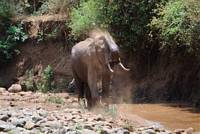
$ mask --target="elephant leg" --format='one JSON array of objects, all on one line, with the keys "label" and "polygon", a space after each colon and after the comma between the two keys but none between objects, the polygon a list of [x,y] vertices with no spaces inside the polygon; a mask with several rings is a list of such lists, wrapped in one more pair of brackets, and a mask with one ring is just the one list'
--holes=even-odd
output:
[{"label": "elephant leg", "polygon": [[97,83],[98,82],[97,77],[97,73],[92,70],[88,72],[88,84],[90,91],[91,95],[91,99],[92,99],[91,103],[94,103],[91,105],[95,105],[96,103],[99,99],[99,95]]},{"label": "elephant leg", "polygon": [[76,86],[78,90],[77,89],[78,97],[78,102],[79,102],[81,101],[79,100],[84,98],[84,92],[85,88],[84,90],[84,84],[75,73],[73,73],[74,81],[75,79]]},{"label": "elephant leg", "polygon": [[103,101],[108,101],[110,89],[110,86],[111,76],[109,72],[102,74],[102,97]]},{"label": "elephant leg", "polygon": [[95,105],[93,103],[91,94],[88,84],[86,84],[85,87],[85,97],[87,101],[87,108],[89,109],[93,107],[91,106]]},{"label": "elephant leg", "polygon": [[84,90],[84,84],[82,82],[78,82],[80,83],[76,85],[78,85],[78,90],[79,88],[78,93],[78,102],[80,102],[80,100],[84,98],[84,92],[85,88]]}]

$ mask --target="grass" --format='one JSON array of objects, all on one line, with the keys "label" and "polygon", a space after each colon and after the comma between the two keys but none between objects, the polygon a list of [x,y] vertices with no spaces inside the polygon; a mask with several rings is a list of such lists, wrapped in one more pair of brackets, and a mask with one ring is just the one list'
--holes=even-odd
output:
[{"label": "grass", "polygon": [[75,124],[75,128],[73,129],[77,132],[82,132],[83,131],[83,127],[79,122]]},{"label": "grass", "polygon": [[123,127],[122,125],[123,128],[128,130],[129,131],[133,132],[134,131],[133,126],[132,126],[130,121],[126,120],[125,121]]},{"label": "grass", "polygon": [[112,118],[116,118],[118,114],[117,106],[115,105],[109,105],[109,106],[105,108],[105,115],[111,116]]},{"label": "grass", "polygon": [[64,101],[61,97],[57,96],[51,96],[47,98],[46,101],[46,102],[58,104],[64,104]]}]

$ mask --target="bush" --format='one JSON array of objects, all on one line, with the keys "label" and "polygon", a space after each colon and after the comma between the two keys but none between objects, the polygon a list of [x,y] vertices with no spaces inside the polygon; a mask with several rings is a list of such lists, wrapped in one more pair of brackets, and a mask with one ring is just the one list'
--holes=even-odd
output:
[{"label": "bush", "polygon": [[104,27],[106,18],[103,13],[106,6],[105,2],[101,0],[89,0],[87,1],[81,1],[80,6],[77,8],[72,9],[71,17],[71,21],[70,26],[72,29],[72,33],[76,35],[79,35],[86,32],[91,29],[97,27]]},{"label": "bush", "polygon": [[28,38],[27,34],[25,34],[24,30],[21,24],[17,24],[19,25],[13,25],[9,26],[6,30],[5,35],[0,37],[0,63],[4,63],[11,59],[13,56],[14,55],[19,53],[19,52],[16,47],[18,43],[23,42]]},{"label": "bush", "polygon": [[26,90],[37,91],[37,90],[42,92],[45,93],[53,90],[54,88],[53,74],[53,70],[51,66],[48,65],[42,72],[41,75],[34,75],[34,70],[32,69],[26,71],[24,78],[20,83]]},{"label": "bush", "polygon": [[10,0],[1,0],[0,3],[0,22],[3,20],[11,19],[9,18],[12,17],[14,14],[14,6],[12,5]]},{"label": "bush", "polygon": [[71,8],[72,7],[77,4],[79,0],[72,0],[74,1],[68,0],[46,0],[46,2],[45,0],[39,9],[38,8],[37,14],[58,14],[63,13],[68,14]]},{"label": "bush", "polygon": [[9,40],[13,42],[24,42],[27,38],[28,40],[28,36],[24,31],[22,24],[17,24],[19,25],[13,25],[9,27],[7,31],[8,35],[7,40]]},{"label": "bush", "polygon": [[12,17],[17,16],[24,14],[26,14],[31,6],[28,1],[29,0],[1,0],[0,3],[0,18],[1,22],[3,20],[8,20]]},{"label": "bush", "polygon": [[156,6],[156,4],[160,2],[159,0],[158,1],[140,0],[136,1],[126,0],[121,0],[117,1],[114,1],[108,6],[113,8],[110,9],[112,10],[109,17],[110,22],[109,24],[111,28],[111,32],[115,34],[114,35],[117,40],[119,45],[124,48],[130,52],[141,50],[139,49],[143,47],[143,44],[148,45],[148,33],[150,30],[149,26],[148,28],[148,23],[149,23],[152,16],[154,15],[153,10]]},{"label": "bush", "polygon": [[25,74],[26,78],[24,80],[20,81],[20,83],[25,90],[30,91],[36,91],[37,88],[34,80],[34,72],[32,68],[31,70],[27,70]]},{"label": "bush", "polygon": [[72,29],[72,33],[76,35],[79,35],[88,31],[96,27],[104,28],[111,32],[120,46],[127,49],[127,50],[132,51],[141,46],[142,42],[145,42],[148,36],[148,31],[150,31],[149,27],[147,26],[150,22],[150,18],[154,15],[153,10],[158,2],[145,0],[134,1],[126,0],[111,1],[99,0],[89,0],[85,1],[81,1],[79,6],[78,7],[73,9],[71,15],[71,21],[70,26]]},{"label": "bush", "polygon": [[197,42],[199,42],[200,26],[199,20],[200,12],[200,2],[197,0],[171,0],[164,5],[163,4],[159,6],[157,10],[154,11],[157,13],[157,16],[153,18],[151,22],[151,26],[153,29],[157,29],[159,31],[159,35],[157,35],[161,38],[162,42],[162,48],[166,47],[171,48],[185,47],[188,52],[193,52],[199,49],[199,45],[197,45]]},{"label": "bush", "polygon": [[54,84],[53,81],[53,70],[51,66],[49,64],[45,69],[43,73],[42,74],[41,79],[36,83],[38,90],[45,93],[49,91],[52,91],[53,89]]}]

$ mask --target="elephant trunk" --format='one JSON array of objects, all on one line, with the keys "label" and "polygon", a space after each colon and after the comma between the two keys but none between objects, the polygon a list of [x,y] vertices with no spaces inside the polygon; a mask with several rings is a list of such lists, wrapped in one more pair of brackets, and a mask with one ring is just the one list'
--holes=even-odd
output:
[{"label": "elephant trunk", "polygon": [[119,63],[118,63],[122,69],[126,71],[130,71],[131,70],[125,67],[124,66],[121,62],[120,57],[119,59]]},{"label": "elephant trunk", "polygon": [[113,73],[114,71],[111,67],[109,63],[107,65],[110,72]]}]

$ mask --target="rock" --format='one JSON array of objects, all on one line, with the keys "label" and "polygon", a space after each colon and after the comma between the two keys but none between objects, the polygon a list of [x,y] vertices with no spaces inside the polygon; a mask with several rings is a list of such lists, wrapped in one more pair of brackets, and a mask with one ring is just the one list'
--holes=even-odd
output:
[{"label": "rock", "polygon": [[[131,125],[126,125],[128,126],[123,126],[123,128],[128,130],[129,131],[133,132],[134,130],[133,126]],[[111,124],[110,126],[112,126]]]},{"label": "rock", "polygon": [[165,131],[167,132],[158,132],[160,133],[156,132],[156,134],[158,133],[159,134],[173,134],[170,132]]},{"label": "rock", "polygon": [[12,130],[15,129],[15,126],[10,123],[2,121],[0,121],[0,132],[7,132]]},{"label": "rock", "polygon": [[10,116],[6,114],[7,115],[0,115],[0,120],[5,121],[6,122],[10,117]]},{"label": "rock", "polygon": [[40,116],[38,115],[40,114],[34,113],[33,113],[32,117],[31,115],[32,120],[36,123],[41,120],[44,119]]},{"label": "rock", "polygon": [[91,125],[87,124],[82,127],[89,130],[94,130],[94,129]]},{"label": "rock", "polygon": [[30,130],[26,130],[30,132],[27,134],[44,134],[42,133],[41,132],[41,128],[34,128]]},{"label": "rock", "polygon": [[73,115],[77,115],[81,113],[81,111],[79,110],[75,110],[70,113]]},{"label": "rock", "polygon": [[83,134],[81,132],[73,130],[74,131],[70,131],[64,134]]},{"label": "rock", "polygon": [[48,134],[52,134],[53,133],[53,129],[48,127],[42,127],[40,128],[42,133]]},{"label": "rock", "polygon": [[26,121],[26,119],[24,118],[19,118],[21,119],[14,117],[13,117],[9,119],[10,123],[17,127],[23,127],[25,125]]},{"label": "rock", "polygon": [[[59,129],[54,132],[56,134],[67,134],[71,132],[72,131],[74,131],[74,129],[69,127],[63,127]],[[76,134],[76,133],[75,132],[75,134]]]},{"label": "rock", "polygon": [[11,102],[8,104],[12,107],[16,106],[17,105],[12,102]]},{"label": "rock", "polygon": [[185,130],[186,134],[192,134],[194,130],[193,128],[188,128]]},{"label": "rock", "polygon": [[32,95],[32,91],[22,92],[24,91],[18,93],[20,94],[18,95],[23,96],[28,96]]},{"label": "rock", "polygon": [[156,134],[156,132],[152,129],[148,129],[144,131],[144,133],[149,134]]},{"label": "rock", "polygon": [[111,132],[111,130],[107,128],[103,128],[99,130],[98,129],[99,134],[110,134]]},{"label": "rock", "polygon": [[56,121],[48,121],[46,122],[41,124],[42,128],[43,126],[48,127],[49,127],[53,129],[57,129],[61,128],[62,124],[60,122]]},{"label": "rock", "polygon": [[11,87],[9,87],[8,91],[11,92],[16,93],[22,91],[22,88],[20,84],[12,84]]},{"label": "rock", "polygon": [[110,133],[119,134],[129,134],[131,133],[127,130],[122,128],[116,128],[112,129],[112,132]]},{"label": "rock", "polygon": [[139,134],[136,132],[130,132],[130,134]]},{"label": "rock", "polygon": [[81,130],[81,134],[99,134],[97,132],[90,130],[86,129],[82,129],[84,130]]},{"label": "rock", "polygon": [[174,133],[176,134],[180,134],[184,132],[186,130],[182,129],[178,129],[174,130]]},{"label": "rock", "polygon": [[161,132],[159,133],[167,134],[171,134],[173,133],[169,130],[165,130],[165,132]]},{"label": "rock", "polygon": [[0,93],[2,93],[6,92],[6,89],[2,87],[0,87]]},{"label": "rock", "polygon": [[32,121],[27,121],[25,125],[24,124],[24,128],[28,129],[29,130],[33,129],[35,127],[35,123],[31,122]]},{"label": "rock", "polygon": [[47,111],[41,109],[37,111],[39,115],[45,118],[47,117],[48,113]]},{"label": "rock", "polygon": [[153,129],[157,132],[163,132],[167,131],[163,128],[159,128],[159,130],[155,129]]},{"label": "rock", "polygon": [[105,120],[102,115],[98,114],[100,115],[97,115],[94,119],[94,120],[99,121],[105,121]]},{"label": "rock", "polygon": [[27,130],[23,128],[19,127],[17,127],[12,130],[7,133],[16,134],[29,134]]}]

